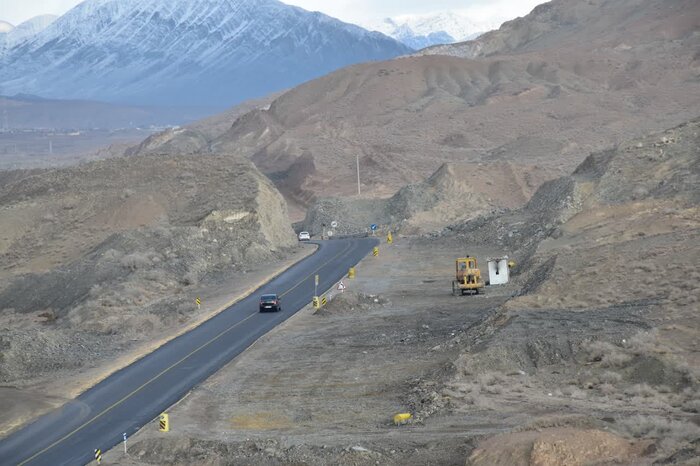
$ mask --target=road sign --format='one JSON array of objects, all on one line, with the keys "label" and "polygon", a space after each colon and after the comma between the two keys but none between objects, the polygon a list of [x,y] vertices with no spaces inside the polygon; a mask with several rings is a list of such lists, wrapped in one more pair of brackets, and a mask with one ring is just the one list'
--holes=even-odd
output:
[{"label": "road sign", "polygon": [[379,249],[378,247],[374,247],[373,250],[373,256],[377,257],[379,254]]},{"label": "road sign", "polygon": [[340,281],[337,286],[337,289],[342,292],[346,289],[346,285],[341,281]]},{"label": "road sign", "polygon": [[321,306],[325,306],[327,304],[327,300],[326,296],[322,296],[321,299]]},{"label": "road sign", "polygon": [[370,228],[372,231],[376,231],[377,230],[377,226],[376,224],[372,224],[371,223]]},{"label": "road sign", "polygon": [[97,463],[97,464],[101,464],[102,458],[102,453],[100,449],[95,449],[94,452],[94,456]]},{"label": "road sign", "polygon": [[334,233],[332,230],[330,230],[327,232],[327,236],[329,237],[332,237]]},{"label": "road sign", "polygon": [[337,221],[333,221],[332,223],[331,221],[331,226],[332,228],[336,228],[338,227],[338,223]]},{"label": "road sign", "polygon": [[124,449],[124,453],[127,454],[127,434],[125,433],[123,433],[123,439]]},{"label": "road sign", "polygon": [[312,303],[314,308],[318,309],[320,306],[320,300],[318,296],[314,296],[312,299]]},{"label": "road sign", "polygon": [[201,307],[201,300],[198,296],[195,301],[198,309]]}]

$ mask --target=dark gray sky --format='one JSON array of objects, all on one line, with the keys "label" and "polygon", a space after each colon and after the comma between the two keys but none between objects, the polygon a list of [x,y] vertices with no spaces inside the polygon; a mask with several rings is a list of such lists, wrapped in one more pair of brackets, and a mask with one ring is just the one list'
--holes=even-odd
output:
[{"label": "dark gray sky", "polygon": [[[309,10],[319,11],[348,22],[367,24],[382,18],[403,15],[426,14],[447,10],[462,12],[477,21],[487,21],[491,19],[509,19],[526,14],[542,0],[284,0],[285,3],[293,4]],[[61,15],[82,1],[80,0],[0,0],[0,20],[4,20],[16,25],[34,16],[42,14],[52,14]]]}]

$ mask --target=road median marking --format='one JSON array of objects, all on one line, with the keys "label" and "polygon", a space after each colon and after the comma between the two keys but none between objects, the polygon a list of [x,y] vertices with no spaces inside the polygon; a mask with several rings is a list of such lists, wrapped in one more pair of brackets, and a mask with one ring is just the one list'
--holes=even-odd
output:
[{"label": "road median marking", "polygon": [[[201,345],[170,366],[165,369],[122,398],[70,432],[28,458],[21,462],[18,466],[22,466],[42,455],[54,447],[65,441],[120,405],[165,374],[195,354],[218,340],[226,334],[260,313],[255,312],[246,317],[242,320],[234,324],[211,339]],[[298,287],[306,281],[314,277],[317,272],[350,250],[352,243],[349,243],[343,250],[324,263],[291,288],[284,292],[281,296],[284,296]],[[275,275],[271,280],[285,272],[301,261],[299,261],[289,267],[282,272]],[[225,310],[232,305],[250,295],[252,291],[224,309]],[[209,320],[208,319],[201,322],[196,326],[183,334],[195,329]],[[147,357],[151,352],[139,358]]]}]

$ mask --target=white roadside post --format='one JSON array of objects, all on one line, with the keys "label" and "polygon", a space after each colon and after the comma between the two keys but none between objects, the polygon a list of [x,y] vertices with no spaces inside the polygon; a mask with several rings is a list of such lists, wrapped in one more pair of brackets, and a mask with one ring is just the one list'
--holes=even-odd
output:
[{"label": "white roadside post", "polygon": [[125,433],[123,433],[123,438],[124,450],[125,456],[127,453],[127,434]]},{"label": "white roadside post", "polygon": [[362,195],[361,194],[360,174],[359,157],[359,153],[356,153],[356,162],[357,176],[357,180],[358,196]]},{"label": "white roadside post", "polygon": [[318,296],[317,289],[317,288],[319,284],[319,276],[317,273],[315,276],[315,287],[314,296]]}]

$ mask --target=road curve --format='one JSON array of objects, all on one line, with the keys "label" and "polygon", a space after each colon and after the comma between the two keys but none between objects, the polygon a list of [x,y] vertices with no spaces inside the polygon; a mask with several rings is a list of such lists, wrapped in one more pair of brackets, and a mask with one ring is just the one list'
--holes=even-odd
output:
[{"label": "road curve", "polygon": [[[92,461],[95,448],[106,451],[122,441],[122,434],[131,435],[185,395],[190,390],[213,374],[242,352],[260,337],[310,303],[314,290],[314,275],[320,275],[319,291],[329,289],[347,273],[348,268],[359,262],[378,242],[373,237],[319,242],[318,250],[260,288],[255,292],[194,329],[178,337],[141,359],[117,372],[68,403],[0,441],[0,465],[82,465]],[[258,296],[264,293],[278,293],[282,298],[283,311],[278,313],[258,313]]]}]

